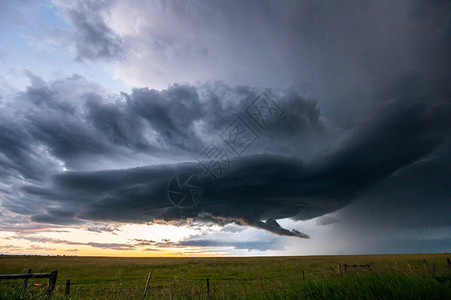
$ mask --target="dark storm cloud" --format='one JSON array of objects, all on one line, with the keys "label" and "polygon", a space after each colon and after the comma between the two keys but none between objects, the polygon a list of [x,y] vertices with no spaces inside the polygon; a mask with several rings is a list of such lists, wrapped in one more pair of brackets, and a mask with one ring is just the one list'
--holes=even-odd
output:
[{"label": "dark storm cloud", "polygon": [[[14,99],[7,99],[7,104],[4,108],[2,121],[0,124],[3,128],[0,149],[4,155],[3,159],[9,159],[1,166],[6,167],[10,165],[16,165],[16,170],[21,172],[21,175],[33,179],[44,179],[49,172],[54,172],[61,167],[56,160],[61,160],[68,166],[85,159],[87,155],[95,155],[117,153],[118,150],[111,146],[106,137],[91,128],[90,124],[84,122],[85,116],[82,108],[79,104],[84,102],[87,96],[85,94],[96,89],[79,76],[74,76],[63,81],[57,81],[48,84],[41,79],[33,75],[32,80],[32,85],[24,92],[17,94]],[[20,167],[21,163],[25,167]]]},{"label": "dark storm cloud", "polygon": [[15,122],[5,119],[0,125],[0,150],[2,154],[0,158],[0,175],[4,176],[8,174],[17,172],[19,174],[31,179],[37,179],[40,177],[40,173],[43,168],[38,165],[40,163],[32,164],[28,163],[33,160],[34,150],[32,140],[29,134]]},{"label": "dark storm cloud", "polygon": [[[257,95],[256,90],[245,87],[232,88],[221,84],[205,85],[198,89],[192,86],[174,85],[163,91],[152,90],[145,88],[133,90],[131,94],[115,95],[109,98],[103,94],[94,86],[81,77],[77,76],[54,82],[48,83],[33,74],[29,74],[33,84],[14,99],[16,103],[6,108],[1,127],[2,173],[17,172],[28,178],[36,179],[45,177],[51,165],[54,173],[59,164],[53,159],[60,160],[66,167],[82,169],[95,164],[97,159],[117,160],[133,158],[132,152],[160,156],[189,155],[191,159],[202,150],[206,143],[217,137],[226,127]],[[270,135],[261,139],[262,146],[268,145],[278,138],[279,142],[277,146],[287,151],[293,148],[293,143],[301,144],[305,140],[297,136],[304,134],[307,139],[309,134],[314,136],[317,130],[323,126],[318,118],[318,111],[314,103],[289,90],[280,98],[280,102],[288,108],[279,130],[280,137]]]},{"label": "dark storm cloud", "polygon": [[36,214],[31,217],[31,221],[37,222],[40,223],[47,223],[61,225],[78,224],[82,223],[81,221],[73,219],[74,215],[74,212],[65,210],[52,208],[47,208],[45,214]]},{"label": "dark storm cloud", "polygon": [[75,29],[73,40],[67,42],[74,42],[77,56],[77,60],[117,59],[122,56],[124,51],[123,47],[123,43],[121,39],[107,24],[101,16],[102,11],[108,8],[112,3],[96,1],[77,1],[74,5],[65,9],[65,12]]},{"label": "dark storm cloud", "polygon": [[318,163],[324,165],[325,173],[336,173],[343,181],[356,186],[363,186],[383,178],[404,166],[410,165],[420,158],[431,152],[440,144],[449,133],[450,123],[449,115],[451,111],[448,102],[436,102],[427,96],[426,99],[409,99],[409,101],[396,100],[393,104],[383,108],[379,113],[380,119],[375,122],[370,121],[368,125],[357,131],[348,143],[327,159]]},{"label": "dark storm cloud", "polygon": [[[118,158],[129,159],[138,154],[170,157],[182,153],[188,160],[192,160],[206,144],[219,134],[257,95],[256,90],[248,87],[232,88],[219,83],[200,87],[174,85],[163,91],[136,89],[130,94],[123,93],[119,96],[105,96],[79,76],[49,83],[29,72],[32,84],[27,90],[16,97],[16,106],[8,106],[2,124],[4,128],[1,146],[4,176],[21,176],[35,180],[34,184],[27,184],[19,190],[9,191],[10,196],[4,198],[3,205],[15,213],[31,215],[31,221],[43,223],[66,225],[83,223],[80,218],[96,220],[119,220],[127,222],[148,221],[163,216],[168,209],[165,193],[167,182],[179,169],[194,170],[193,164],[186,168],[182,164],[119,170],[91,172],[63,172],[63,167],[70,169],[102,169],[103,165],[98,159],[113,161]],[[293,148],[287,136],[295,139],[298,132],[314,131],[322,127],[315,104],[290,90],[283,93],[279,100],[288,110],[286,123],[281,123],[279,144],[286,148]],[[252,225],[285,235],[303,235],[294,231],[290,232],[282,228],[274,221],[261,222],[254,219]],[[273,142],[277,138],[269,136],[261,139],[260,148]],[[128,199],[138,211],[124,209],[124,199]],[[107,205],[106,215],[98,215],[98,210]],[[51,174],[63,173],[54,177],[53,185],[49,186]],[[299,126],[299,130],[293,136],[294,128]],[[80,212],[80,204],[87,206]],[[250,217],[246,216],[245,222],[250,222]],[[9,120],[14,114],[14,121]],[[234,217],[229,212],[227,217]]]},{"label": "dark storm cloud", "polygon": [[[359,193],[385,179],[395,172],[432,153],[449,134],[450,122],[448,116],[451,112],[447,97],[450,91],[439,84],[435,90],[428,90],[428,81],[420,86],[417,76],[412,76],[383,92],[379,107],[364,123],[355,128],[347,138],[339,138],[340,145],[317,152],[314,160],[307,161],[297,152],[306,147],[301,144],[330,136],[330,128],[325,126],[315,102],[304,98],[292,89],[272,93],[284,112],[276,127],[256,143],[256,151],[251,149],[245,156],[235,158],[230,170],[215,184],[211,177],[204,176],[205,196],[197,207],[184,210],[171,206],[166,193],[167,184],[174,175],[180,173],[192,173],[203,174],[203,169],[195,162],[158,164],[144,167],[96,171],[65,171],[54,169],[51,182],[51,173],[41,161],[41,156],[60,161],[70,168],[80,162],[80,157],[95,165],[97,157],[108,158],[127,157],[132,153],[178,155],[182,153],[187,161],[193,161],[195,155],[237,115],[251,102],[256,94],[254,90],[247,87],[218,87],[215,94],[215,87],[172,86],[167,90],[136,89],[131,94],[109,97],[93,92],[86,93],[74,91],[66,96],[77,101],[76,105],[63,100],[60,90],[68,90],[58,85],[35,81],[34,85],[19,97],[27,106],[15,112],[16,117],[15,126],[9,120],[0,124],[11,131],[3,131],[2,158],[7,160],[3,167],[6,176],[17,173],[27,177],[31,169],[36,176],[42,170],[40,182],[23,184],[19,194],[3,201],[3,206],[14,212],[29,215],[34,222],[66,225],[83,223],[87,221],[148,222],[175,222],[192,218],[225,225],[231,223],[259,228],[280,235],[308,238],[308,234],[282,228],[275,220],[286,218],[305,220],[333,212],[349,204]],[[67,86],[79,84],[80,78],[71,78]],[[220,124],[225,126],[216,126],[214,121],[216,115]],[[229,97],[227,102],[220,97]],[[101,162],[95,168],[102,168]]]},{"label": "dark storm cloud", "polygon": [[143,151],[151,151],[152,147],[147,143],[144,136],[142,120],[138,119],[128,108],[112,103],[108,103],[102,104],[102,99],[95,99],[98,95],[90,95],[86,104],[89,113],[87,117],[88,119],[100,133],[106,137],[111,143]]},{"label": "dark storm cloud", "polygon": [[[180,172],[203,173],[193,157],[221,133],[259,93],[261,89],[215,83],[200,86],[174,85],[163,91],[142,88],[120,95],[106,95],[78,76],[49,84],[31,75],[32,86],[6,104],[0,125],[1,175],[13,181],[9,196],[2,200],[4,207],[31,217],[33,221],[58,224],[77,224],[83,220],[156,223],[195,219],[222,224],[233,223],[260,228],[280,235],[308,237],[305,233],[282,228],[276,220],[284,218],[306,220],[339,210],[356,199],[374,199],[378,193],[405,207],[415,202],[410,215],[398,208],[399,215],[390,215],[402,224],[449,225],[449,220],[433,214],[442,209],[438,203],[449,200],[449,188],[445,183],[449,175],[449,145],[450,127],[450,37],[449,1],[346,1],[339,5],[329,1],[244,2],[238,7],[228,2],[191,2],[192,6],[179,2],[169,2],[165,9],[174,13],[164,15],[175,28],[167,28],[168,36],[159,33],[160,28],[143,27],[138,31],[144,35],[130,38],[145,41],[138,44],[158,57],[170,57],[177,68],[153,68],[160,60],[154,59],[133,67],[175,75],[222,77],[246,83],[255,81],[261,86],[287,86],[311,79],[320,100],[308,99],[294,88],[265,90],[282,107],[283,115],[272,131],[260,135],[259,139],[215,185],[207,175],[204,180],[206,194],[197,207],[183,210],[173,207],[167,198],[166,187],[171,177]],[[104,13],[112,7],[88,1],[65,9],[76,30],[75,41],[79,58],[93,60],[123,56],[123,41],[105,22]],[[377,202],[358,206],[357,212],[371,210],[386,212],[386,201],[378,209]],[[432,188],[421,188],[411,185],[419,178]],[[429,215],[413,220],[414,211],[429,211]],[[135,158],[134,168],[118,162]],[[192,54],[201,48],[206,49],[201,56]],[[196,37],[186,35],[187,31],[196,32]],[[152,157],[152,165],[147,166],[147,157]],[[136,51],[145,58],[148,51]],[[347,226],[340,216],[339,226]],[[430,206],[431,195],[436,196]],[[146,47],[148,39],[153,46]]]},{"label": "dark storm cloud", "polygon": [[56,157],[68,160],[81,156],[85,153],[96,154],[104,154],[113,151],[105,142],[104,138],[100,136],[96,136],[96,132],[89,129],[75,117],[60,114],[52,115],[29,116],[29,132],[33,135],[35,139],[40,141],[48,146]]},{"label": "dark storm cloud", "polygon": [[[196,88],[187,86],[180,86],[176,85],[162,92],[146,89],[135,89],[130,97],[127,96],[127,103],[132,111],[139,116],[146,120],[159,135],[162,144],[167,145],[173,144],[180,149],[191,151],[200,151],[202,146],[202,142],[196,134],[194,126],[194,122],[201,119],[205,114],[198,95]],[[147,100],[152,98],[152,102]]]},{"label": "dark storm cloud", "polygon": [[[400,170],[368,190],[359,200],[342,212],[342,218],[348,221],[342,226],[353,226],[358,223],[363,233],[367,230],[386,231],[392,228],[400,228],[401,234],[408,229],[417,233],[426,228],[445,228],[450,225],[448,213],[451,209],[451,192],[449,188],[449,176],[451,172],[450,137],[431,154],[431,155]],[[371,214],[362,215],[356,212],[364,212],[371,210]]]},{"label": "dark storm cloud", "polygon": [[[232,223],[264,229],[275,234],[308,238],[306,234],[294,230],[290,231],[282,228],[275,219],[289,218],[307,220],[335,211],[349,204],[357,194],[431,153],[449,134],[450,122],[448,116],[450,112],[449,103],[425,96],[408,101],[402,98],[386,102],[372,118],[359,128],[336,149],[312,162],[306,163],[297,157],[278,154],[249,155],[238,158],[227,173],[221,178],[219,183],[214,183],[211,177],[204,176],[205,196],[197,207],[189,209],[179,209],[172,206],[167,197],[167,184],[174,175],[180,173],[196,173],[200,175],[204,172],[197,163],[168,164],[129,169],[92,172],[67,172],[54,176],[52,186],[47,188],[27,186],[21,189],[31,197],[46,197],[62,210],[48,209],[46,213],[32,216],[32,220],[60,224],[77,222],[81,219],[94,221],[147,222],[170,222],[192,218],[224,224]],[[290,133],[289,129],[281,127],[284,133]]]}]

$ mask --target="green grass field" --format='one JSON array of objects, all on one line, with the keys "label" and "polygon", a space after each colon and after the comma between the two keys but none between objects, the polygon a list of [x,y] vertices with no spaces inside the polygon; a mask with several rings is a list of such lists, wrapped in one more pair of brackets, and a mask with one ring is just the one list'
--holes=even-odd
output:
[{"label": "green grass field", "polygon": [[[32,268],[33,273],[45,273],[55,270],[59,271],[56,289],[53,299],[63,299],[66,279],[71,279],[70,299],[142,299],[148,273],[153,271],[147,295],[147,299],[340,299],[451,299],[451,272],[447,265],[446,254],[416,254],[409,255],[316,256],[292,257],[192,258],[108,258],[94,257],[0,256],[0,274],[25,273],[28,268]],[[29,286],[24,292],[21,288],[23,280],[0,280],[0,299],[19,299],[44,298],[46,286],[40,287]],[[337,271],[338,263],[355,264],[370,264],[372,269],[354,268],[340,276]],[[28,283],[48,283],[48,279],[32,279]],[[209,277],[210,291],[208,295],[206,281]],[[427,270],[422,262],[425,257],[429,267]],[[302,269],[306,279],[302,281]],[[398,265],[399,271],[395,266],[395,259]]]}]

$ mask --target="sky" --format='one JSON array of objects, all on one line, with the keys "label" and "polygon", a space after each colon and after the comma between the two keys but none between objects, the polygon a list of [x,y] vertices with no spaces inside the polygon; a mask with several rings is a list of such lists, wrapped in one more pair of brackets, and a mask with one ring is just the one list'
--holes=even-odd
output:
[{"label": "sky", "polygon": [[451,117],[451,0],[316,1],[252,1],[178,1],[8,0],[0,2],[0,254],[127,256],[255,256],[451,252]]}]

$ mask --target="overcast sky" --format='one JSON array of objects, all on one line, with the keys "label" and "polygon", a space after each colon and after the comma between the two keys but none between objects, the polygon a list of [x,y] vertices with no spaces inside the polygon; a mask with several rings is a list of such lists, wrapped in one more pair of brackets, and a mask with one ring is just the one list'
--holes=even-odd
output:
[{"label": "overcast sky", "polygon": [[284,255],[437,252],[451,251],[451,150],[451,0],[350,1],[138,1],[30,1],[0,1],[0,253],[14,253],[139,256],[184,255]]}]

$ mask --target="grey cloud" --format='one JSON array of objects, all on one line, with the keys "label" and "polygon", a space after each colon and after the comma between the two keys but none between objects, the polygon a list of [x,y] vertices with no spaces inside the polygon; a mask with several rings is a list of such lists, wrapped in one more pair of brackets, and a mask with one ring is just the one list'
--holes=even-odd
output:
[{"label": "grey cloud", "polygon": [[371,111],[375,102],[373,96],[383,85],[405,75],[409,72],[428,72],[432,69],[447,70],[449,65],[449,16],[445,13],[450,9],[449,1],[431,1],[415,0],[358,2],[350,0],[337,4],[331,1],[242,1],[238,3],[223,1],[190,1],[189,4],[178,1],[151,2],[139,0],[133,0],[118,4],[114,3],[103,9],[98,9],[97,19],[113,21],[116,16],[125,45],[126,58],[117,68],[127,81],[130,77],[141,85],[157,84],[160,88],[174,82],[203,82],[209,80],[223,80],[230,84],[244,84],[278,88],[303,83],[310,83],[323,102],[326,114],[345,122],[358,117],[356,113],[363,110]]},{"label": "grey cloud", "polygon": [[128,108],[116,103],[102,103],[102,99],[99,99],[98,95],[93,94],[88,96],[86,106],[89,111],[87,118],[101,134],[107,138],[112,143],[118,145],[143,151],[150,151],[154,150],[147,142],[144,136],[142,120],[138,119]]},{"label": "grey cloud", "polygon": [[132,250],[136,249],[134,245],[117,243],[102,243],[88,242],[90,243],[86,243],[86,245],[98,248],[103,248],[115,250]]},{"label": "grey cloud", "polygon": [[[246,87],[232,88],[218,83],[197,88],[193,86],[174,85],[166,90],[160,91],[145,89],[136,89],[130,94],[115,95],[109,98],[98,91],[96,87],[79,76],[48,83],[33,74],[28,73],[33,83],[25,92],[19,94],[16,99],[7,99],[18,104],[9,107],[0,125],[2,138],[2,174],[17,172],[21,175],[33,179],[43,179],[47,173],[56,172],[63,167],[55,160],[60,160],[66,168],[95,169],[99,159],[112,161],[133,159],[133,154],[151,155],[155,157],[184,158],[188,156],[192,159],[202,150],[204,146],[219,135],[234,118],[244,111],[246,105],[252,102],[257,95],[257,90]],[[263,148],[275,143],[278,148],[271,151],[295,152],[295,145],[306,145],[305,140],[314,138],[323,126],[318,118],[318,110],[314,103],[291,91],[284,92],[279,100],[287,112],[278,129],[280,136],[276,134],[261,137],[258,147]]]},{"label": "grey cloud", "polygon": [[160,91],[145,89],[134,89],[131,96],[127,98],[127,103],[133,111],[147,121],[154,130],[159,133],[159,137],[164,145],[173,145],[181,149],[192,152],[201,150],[202,142],[196,134],[194,126],[194,122],[201,119],[205,114],[197,92],[196,88],[188,86],[182,86],[174,85],[168,89],[160,92]]},{"label": "grey cloud", "polygon": [[334,224],[339,222],[338,219],[333,216],[327,215],[325,216],[323,216],[318,219],[317,222],[318,225],[327,225]]},{"label": "grey cloud", "polygon": [[29,164],[29,162],[33,160],[34,152],[32,140],[27,132],[16,123],[5,119],[0,124],[0,149],[3,155],[0,158],[0,175],[5,176],[11,173],[19,173],[16,175],[21,175],[35,180],[39,178],[41,170],[45,168],[39,166],[39,161],[34,164]]},{"label": "grey cloud", "polygon": [[178,248],[182,247],[179,242],[176,242],[165,239],[162,240],[157,242],[158,241],[139,239],[135,239],[133,244],[139,247],[149,246],[156,247],[157,248],[146,248],[145,247],[146,251],[150,251],[150,249],[155,250],[158,248]]},{"label": "grey cloud", "polygon": [[[250,251],[255,250],[263,251],[270,250],[283,250],[284,248],[282,244],[278,243],[274,238],[266,241],[244,241],[225,240],[201,239],[197,236],[189,237],[177,242],[164,239],[160,241],[147,240],[141,239],[135,239],[129,243],[102,243],[90,242],[86,243],[82,242],[76,242],[67,240],[44,237],[40,237],[25,235],[17,235],[6,239],[11,240],[25,240],[32,243],[47,244],[57,244],[81,246],[92,246],[90,247],[118,250],[134,250],[138,249],[148,251],[160,251],[164,248],[184,248],[189,247],[198,248],[202,247],[223,248],[231,247],[235,249],[246,249]],[[8,250],[15,247],[7,247],[1,247]]]},{"label": "grey cloud", "polygon": [[[2,213],[0,216],[0,229],[4,232],[28,233],[33,234],[31,233],[52,232],[67,232],[63,226],[54,224],[32,223],[31,224],[29,216],[15,214],[13,215],[8,214],[8,215]],[[32,213],[31,211],[28,211],[27,214]]]},{"label": "grey cloud", "polygon": [[71,159],[78,159],[86,153],[99,155],[113,151],[104,141],[102,137],[94,135],[95,133],[87,128],[74,117],[58,115],[45,117],[42,115],[40,116],[30,116],[29,121],[29,132],[33,135],[35,139],[45,143],[51,150],[55,156],[69,161]]},{"label": "grey cloud", "polygon": [[88,243],[81,242],[77,242],[66,240],[52,238],[44,237],[38,237],[22,235],[16,235],[7,239],[17,239],[24,240],[35,243],[40,243],[40,244],[44,243],[55,244],[74,245],[91,246],[91,247],[108,249],[117,250],[133,250],[136,248],[135,245],[123,243],[108,243],[86,242]]},{"label": "grey cloud", "polygon": [[379,117],[375,122],[369,121],[367,125],[357,130],[352,138],[326,160],[320,161],[319,164],[323,164],[326,172],[335,172],[341,176],[341,180],[356,186],[365,185],[383,178],[401,168],[411,164],[420,158],[432,152],[449,134],[450,122],[447,116],[451,110],[448,103],[421,95],[422,99],[399,99],[390,104],[383,107],[378,113]]},{"label": "grey cloud", "polygon": [[95,223],[92,225],[90,225],[85,228],[87,231],[99,233],[106,232],[110,232],[114,234],[117,234],[116,231],[120,231],[120,230],[118,225],[96,225]]},{"label": "grey cloud", "polygon": [[[236,116],[242,116],[246,106],[254,100],[258,90],[246,86],[233,88],[219,83],[198,87],[174,85],[163,91],[136,88],[132,93],[106,97],[88,86],[86,93],[75,89],[67,98],[76,100],[73,104],[63,100],[61,93],[71,86],[87,87],[87,83],[80,77],[69,78],[67,83],[49,84],[35,78],[33,86],[19,96],[21,101],[29,100],[25,109],[16,111],[17,120],[13,123],[6,120],[1,125],[11,130],[7,142],[0,145],[5,158],[4,172],[11,170],[28,177],[44,175],[40,182],[26,184],[21,188],[18,203],[12,195],[3,204],[6,208],[31,216],[31,221],[54,224],[81,224],[83,220],[131,222],[172,222],[189,218],[195,218],[222,224],[233,223],[260,228],[277,234],[307,238],[307,234],[280,227],[276,220],[286,218],[304,220],[330,213],[349,204],[356,195],[399,170],[430,154],[448,136],[450,107],[446,101],[449,90],[440,84],[433,91],[429,80],[418,82],[418,76],[410,76],[380,93],[381,100],[378,108],[366,122],[352,128],[353,134],[346,138],[330,136],[334,129],[326,126],[315,101],[304,98],[293,89],[268,91],[285,112],[268,134],[260,133],[261,137],[245,156],[236,157],[231,169],[224,175],[219,184],[214,184],[209,176],[204,177],[206,196],[197,207],[187,210],[179,210],[171,206],[166,194],[167,185],[172,176],[180,172],[203,174],[203,170],[196,162],[168,163],[143,167],[95,171],[65,171],[48,169],[40,160],[36,150],[44,145],[53,158],[62,161],[67,168],[82,168],[90,163],[94,169],[102,169],[102,164],[95,161],[99,158],[112,160],[137,154],[167,157],[178,157],[190,162],[212,138],[219,135]],[[319,140],[323,144],[313,160],[303,160],[309,144]],[[324,140],[329,139],[342,141],[338,146]]]},{"label": "grey cloud", "polygon": [[42,214],[35,214],[31,217],[31,221],[41,223],[47,223],[60,225],[79,224],[83,223],[82,221],[73,219],[74,213],[70,211],[66,210],[51,208],[47,208],[46,213]]},{"label": "grey cloud", "polygon": [[276,239],[272,239],[264,241],[245,241],[210,239],[201,239],[197,236],[193,236],[177,242],[165,240],[158,242],[152,240],[148,240],[136,239],[134,241],[136,246],[151,246],[157,248],[146,248],[146,250],[154,251],[160,248],[176,248],[197,247],[201,248],[205,247],[210,248],[224,248],[231,247],[234,249],[245,249],[250,251],[255,250],[263,251],[272,250],[283,250],[284,246],[276,241]]},{"label": "grey cloud", "polygon": [[179,245],[186,247],[186,246],[203,247],[231,247],[235,249],[246,249],[250,251],[255,250],[263,251],[272,250],[283,250],[284,248],[283,244],[279,243],[274,240],[264,241],[244,241],[212,240],[203,239],[197,240],[188,240],[180,242]]},{"label": "grey cloud", "polygon": [[352,203],[333,214],[341,220],[327,229],[332,233],[325,242],[337,235],[340,235],[341,252],[351,248],[353,253],[407,253],[450,252],[450,224],[448,212],[451,210],[449,182],[449,176],[451,172],[450,141],[449,137],[434,151],[422,159],[395,172],[391,175],[358,195]]},{"label": "grey cloud", "polygon": [[19,252],[24,249],[20,248],[22,247],[12,245],[1,245],[0,248],[3,250],[15,251]]},{"label": "grey cloud", "polygon": [[224,232],[237,233],[241,232],[246,229],[245,228],[237,226],[231,225],[227,226],[225,226],[222,231]]},{"label": "grey cloud", "polygon": [[[164,221],[168,222],[193,218],[224,224],[231,223],[259,228],[280,235],[308,238],[307,234],[282,228],[275,220],[285,218],[306,220],[332,212],[347,205],[360,193],[394,173],[431,153],[449,135],[449,106],[445,103],[428,99],[428,107],[420,100],[406,102],[401,99],[384,104],[373,120],[360,128],[337,149],[317,160],[308,164],[296,157],[285,157],[281,155],[251,155],[238,158],[227,173],[215,184],[211,177],[205,176],[203,180],[206,196],[195,208],[183,210],[172,207],[167,198],[166,189],[169,181],[176,173],[196,173],[202,176],[203,170],[195,163],[170,164],[122,170],[91,172],[67,172],[54,177],[53,186],[47,197],[59,205],[73,209],[73,215],[67,215],[67,222],[75,222],[79,219],[102,221],[140,222],[145,221],[155,222]],[[46,189],[24,188],[27,193],[39,197]],[[35,221],[41,216],[33,216]]]},{"label": "grey cloud", "polygon": [[45,253],[46,252],[50,252],[58,250],[56,248],[42,247],[38,245],[34,245],[32,246],[24,249],[27,251],[41,251]]},{"label": "grey cloud", "polygon": [[112,3],[93,1],[76,1],[73,6],[67,7],[64,10],[75,30],[73,38],[77,55],[77,61],[102,59],[106,60],[113,59],[117,59],[124,55],[124,47],[122,39],[111,29],[101,15],[102,11],[107,10]]},{"label": "grey cloud", "polygon": [[22,235],[17,235],[12,237],[8,237],[7,239],[12,240],[16,239],[30,241],[28,242],[43,243],[61,244],[74,245],[82,245],[83,243],[69,241],[67,240],[58,239],[45,237],[41,237]]},{"label": "grey cloud", "polygon": [[135,240],[133,240],[137,243],[136,244],[140,246],[144,246],[155,245],[156,242],[153,240],[136,239]]},{"label": "grey cloud", "polygon": [[[398,171],[371,188],[360,196],[357,201],[341,212],[342,219],[347,221],[341,226],[358,226],[363,231],[367,230],[386,231],[402,232],[408,229],[416,231],[426,228],[436,228],[449,226],[449,220],[447,213],[451,208],[450,200],[451,195],[448,187],[449,183],[449,175],[451,171],[451,161],[449,153],[450,142],[449,137],[444,143],[426,158],[418,161]],[[361,215],[356,212],[372,211],[367,215]]]}]

